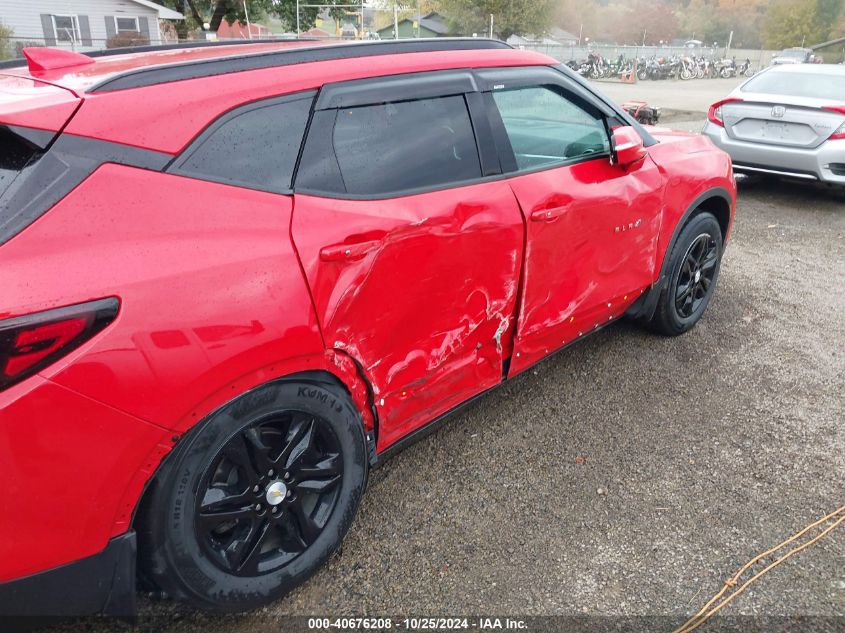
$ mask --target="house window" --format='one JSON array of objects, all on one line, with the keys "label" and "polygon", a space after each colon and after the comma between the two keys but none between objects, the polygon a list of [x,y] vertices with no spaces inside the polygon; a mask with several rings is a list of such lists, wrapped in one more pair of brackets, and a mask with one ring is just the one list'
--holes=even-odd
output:
[{"label": "house window", "polygon": [[115,27],[117,33],[130,32],[136,33],[140,32],[138,17],[115,17]]},{"label": "house window", "polygon": [[52,15],[55,37],[58,42],[79,42],[81,37],[78,19],[76,15]]}]

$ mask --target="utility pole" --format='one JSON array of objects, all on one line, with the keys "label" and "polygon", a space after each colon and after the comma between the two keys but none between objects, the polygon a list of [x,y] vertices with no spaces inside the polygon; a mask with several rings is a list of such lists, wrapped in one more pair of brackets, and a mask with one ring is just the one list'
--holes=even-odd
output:
[{"label": "utility pole", "polygon": [[248,32],[248,37],[251,41],[252,39],[252,35],[250,22],[247,7],[247,1],[243,0],[243,4]]},{"label": "utility pole", "polygon": [[298,37],[300,34],[300,8],[299,4],[300,4],[299,0],[296,0],[296,32]]},{"label": "utility pole", "polygon": [[399,39],[398,26],[398,15],[397,0],[394,0],[393,7],[394,31],[394,39]]},{"label": "utility pole", "polygon": [[583,32],[583,22],[580,26],[578,42],[578,46],[580,49],[582,40]]},{"label": "utility pole", "polygon": [[493,34],[494,24],[494,15],[490,13],[490,25],[489,36],[491,39],[495,36]]}]

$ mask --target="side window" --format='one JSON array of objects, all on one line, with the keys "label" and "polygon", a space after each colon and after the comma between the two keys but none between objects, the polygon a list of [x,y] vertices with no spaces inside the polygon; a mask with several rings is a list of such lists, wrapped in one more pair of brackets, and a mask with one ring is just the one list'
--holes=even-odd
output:
[{"label": "side window", "polygon": [[575,160],[591,155],[609,152],[609,141],[603,120],[589,113],[552,88],[543,86],[533,86],[521,88],[493,91],[493,98],[500,113],[513,150],[518,168],[524,170]]},{"label": "side window", "polygon": [[[345,108],[333,112],[333,125],[329,130],[312,127],[297,181],[298,187],[331,193],[343,193],[380,196],[410,190],[440,186],[481,177],[481,168],[477,147],[465,99],[460,95]],[[311,136],[327,133],[331,134],[331,146],[316,139],[312,142]],[[334,154],[334,160],[326,160],[325,153]],[[336,175],[326,172],[338,170]]]},{"label": "side window", "polygon": [[172,171],[184,175],[274,192],[290,191],[293,172],[306,127],[315,92],[289,97],[283,97],[245,106],[222,117],[197,139],[174,166]]}]

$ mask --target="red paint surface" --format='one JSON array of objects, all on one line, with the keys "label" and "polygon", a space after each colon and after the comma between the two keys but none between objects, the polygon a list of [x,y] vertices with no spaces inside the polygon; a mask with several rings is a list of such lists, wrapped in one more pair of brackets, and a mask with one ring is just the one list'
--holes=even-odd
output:
[{"label": "red paint surface", "polygon": [[[178,82],[178,96],[174,104],[174,84],[163,84],[108,93],[86,94],[83,106],[68,126],[67,132],[173,153],[178,152],[217,116],[240,104],[259,99],[318,87],[326,83],[376,76],[452,68],[522,65],[544,65],[554,62],[546,56],[526,51],[502,49],[400,54],[348,59],[343,63],[332,61],[299,64],[182,81]],[[77,90],[75,81],[69,81],[68,85]],[[126,125],[127,119],[132,121],[132,125]]]},{"label": "red paint surface", "polygon": [[501,382],[503,359],[509,354],[523,241],[523,224],[519,209],[507,183],[495,182],[386,200],[342,200],[296,195],[293,234],[313,295],[327,347],[343,350],[360,363],[371,384],[379,416],[378,450],[384,449],[409,432],[466,399]]},{"label": "red paint surface", "polygon": [[3,488],[0,504],[0,582],[33,573],[94,554],[103,549],[112,535],[112,520],[124,491],[150,449],[169,435],[166,431],[36,376],[0,393],[0,462],[3,472]]},{"label": "red paint surface", "polygon": [[[367,430],[376,429],[380,451],[470,397],[501,382],[506,359],[512,375],[620,314],[656,279],[677,222],[698,194],[717,186],[736,194],[729,159],[705,138],[654,129],[661,143],[647,149],[648,156],[624,168],[603,159],[462,187],[386,200],[344,200],[271,194],[112,164],[103,165],[50,211],[0,248],[0,319],[115,295],[121,300],[120,314],[106,330],[40,373],[0,393],[0,461],[7,486],[0,500],[0,581],[67,563],[102,550],[109,537],[126,532],[143,488],[173,444],[170,440],[234,397],[272,379],[305,370],[329,371],[346,386]],[[247,101],[357,77],[459,67],[546,64],[550,59],[533,53],[489,50],[396,55],[245,72],[160,86],[88,96],[68,126],[80,134],[171,152],[177,152],[220,113]],[[59,130],[79,103],[69,91],[25,78],[1,80],[0,121]],[[76,90],[133,65],[185,60],[220,53],[199,49],[165,54],[119,56],[80,68],[44,72],[44,78]],[[41,501],[60,469],[63,494],[49,505]]]},{"label": "red paint surface", "polygon": [[590,161],[515,177],[510,183],[528,220],[522,299],[517,335],[510,373],[515,375],[553,351],[617,317],[654,281],[658,234],[660,227],[664,180],[655,164],[647,158],[628,169],[610,164],[605,157]]},{"label": "red paint surface", "polygon": [[27,61],[29,70],[34,73],[72,67],[79,67],[95,63],[94,59],[82,54],[67,50],[48,47],[30,47],[22,49],[23,54]]},{"label": "red paint surface", "polygon": [[80,101],[71,91],[33,79],[7,75],[0,73],[0,125],[24,126],[51,131],[59,131],[73,114]]}]

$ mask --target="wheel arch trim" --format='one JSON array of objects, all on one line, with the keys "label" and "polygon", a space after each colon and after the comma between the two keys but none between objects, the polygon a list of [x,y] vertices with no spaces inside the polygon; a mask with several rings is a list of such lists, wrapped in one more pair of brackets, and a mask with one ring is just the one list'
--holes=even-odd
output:
[{"label": "wheel arch trim", "polygon": [[[698,195],[687,208],[675,224],[671,238],[662,254],[663,258],[658,276],[647,292],[642,295],[627,311],[626,315],[631,318],[647,321],[651,319],[656,308],[660,294],[667,280],[669,261],[669,257],[683,229],[692,217],[702,210],[714,213],[722,231],[723,247],[729,237],[732,224],[734,201],[729,191],[723,187],[712,187]],[[722,204],[726,205],[727,209],[722,208]],[[713,204],[719,205],[715,210]]]},{"label": "wheel arch trim", "polygon": [[212,394],[185,416],[174,427],[170,443],[159,443],[151,452],[125,493],[112,527],[112,537],[121,535],[135,526],[143,503],[151,487],[166,466],[176,447],[185,441],[185,437],[226,406],[252,391],[272,382],[298,380],[310,382],[330,380],[345,390],[359,414],[367,443],[368,456],[372,463],[375,449],[375,421],[370,399],[370,387],[359,372],[353,360],[344,354],[328,349],[324,354],[293,359],[253,372],[249,376],[263,376],[263,380],[257,381],[233,395],[226,393],[227,398],[223,400],[219,397],[225,390]]}]

